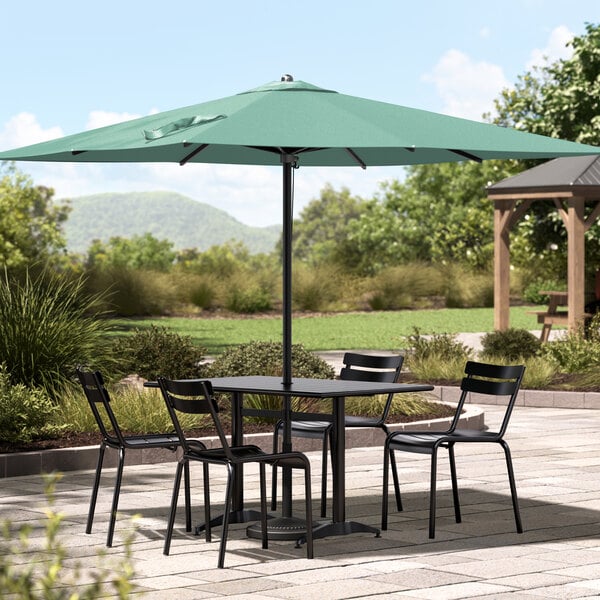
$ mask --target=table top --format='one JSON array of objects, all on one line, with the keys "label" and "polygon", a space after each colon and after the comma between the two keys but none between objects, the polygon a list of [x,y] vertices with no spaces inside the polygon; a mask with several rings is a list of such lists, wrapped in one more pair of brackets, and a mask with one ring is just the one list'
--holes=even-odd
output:
[{"label": "table top", "polygon": [[382,394],[429,391],[433,390],[433,386],[429,384],[412,384],[372,382],[332,379],[292,378],[292,384],[288,386],[284,385],[280,376],[238,376],[234,377],[209,378],[215,391],[228,392],[260,393],[287,396],[298,396],[320,398],[325,398]]}]

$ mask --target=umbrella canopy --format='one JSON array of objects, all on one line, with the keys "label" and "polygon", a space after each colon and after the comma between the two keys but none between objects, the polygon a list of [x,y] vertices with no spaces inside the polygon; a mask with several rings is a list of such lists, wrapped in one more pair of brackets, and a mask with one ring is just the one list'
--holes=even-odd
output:
[{"label": "umbrella canopy", "polygon": [[346,95],[288,78],[284,81],[272,83],[232,96],[172,110],[18,149],[0,153],[0,159],[81,162],[186,162],[270,165],[281,165],[280,154],[295,154],[297,166],[382,166],[509,158],[552,158],[559,156],[600,153],[597,148],[421,110]]},{"label": "umbrella canopy", "polygon": [[56,161],[65,162],[157,162],[247,164],[283,166],[283,380],[286,385],[291,384],[291,301],[292,168],[308,166],[389,166],[492,159],[549,158],[600,153],[599,148],[522,132],[511,129],[342,94],[285,76],[281,80],[232,96],[133,120],[10,151],[0,152],[0,160]]}]

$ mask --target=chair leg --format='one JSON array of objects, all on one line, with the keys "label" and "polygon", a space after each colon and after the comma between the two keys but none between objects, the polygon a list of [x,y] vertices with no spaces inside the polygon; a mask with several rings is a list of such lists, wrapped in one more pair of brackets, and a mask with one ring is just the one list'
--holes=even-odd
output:
[{"label": "chair leg", "polygon": [[100,480],[106,446],[104,442],[100,446],[92,493],[90,501],[86,530],[86,534],[90,534],[92,531],[92,527]]},{"label": "chair leg", "polygon": [[313,559],[314,555],[313,546],[313,529],[312,506],[311,484],[310,465],[307,463],[305,470],[305,497],[306,513],[305,517],[306,523],[306,537],[307,559]]},{"label": "chair leg", "polygon": [[111,511],[109,525],[107,540],[107,547],[112,547],[115,526],[122,478],[125,456],[125,448],[119,448],[119,460],[116,477]]},{"label": "chair leg", "polygon": [[203,463],[203,481],[204,499],[205,521],[205,538],[206,542],[212,542],[211,514],[210,495],[209,463]]},{"label": "chair leg", "polygon": [[192,528],[191,507],[190,477],[189,461],[185,461],[184,466],[184,485],[185,505],[186,527],[186,532],[191,532]]},{"label": "chair leg", "polygon": [[436,503],[436,482],[437,460],[437,447],[434,447],[432,451],[431,464],[430,496],[429,527],[429,539],[435,539],[435,525]]},{"label": "chair leg", "polygon": [[382,501],[382,513],[381,530],[387,530],[388,512],[388,495],[389,475],[388,471],[389,467],[389,456],[393,451],[389,449],[387,442],[384,447],[383,476]]},{"label": "chair leg", "polygon": [[391,450],[390,454],[390,458],[391,466],[395,495],[397,511],[399,512],[403,511],[403,508],[401,498],[399,479],[397,470],[397,466],[395,458],[395,452]]},{"label": "chair leg", "polygon": [[518,533],[523,533],[523,529],[520,514],[513,468],[512,464],[511,453],[508,444],[503,440],[499,440],[504,450],[506,458],[507,468],[512,500],[514,515],[515,517],[516,529]]},{"label": "chair leg", "polygon": [[260,493],[261,519],[261,526],[262,548],[267,550],[268,546],[267,521],[267,511],[266,488],[266,484],[265,463],[261,462],[259,465]]},{"label": "chair leg", "polygon": [[232,495],[233,467],[230,463],[227,466],[228,473],[227,477],[226,492],[225,504],[224,508],[222,525],[223,527],[222,536],[219,550],[218,563],[218,568],[224,568],[224,561],[229,524]]},{"label": "chair leg", "polygon": [[448,447],[449,457],[451,476],[453,497],[454,505],[455,517],[456,523],[461,523],[461,517],[460,504],[458,490],[457,477],[455,461],[454,448],[454,444],[450,444]]},{"label": "chair leg", "polygon": [[[272,481],[271,504],[271,511],[276,511],[277,507],[277,468],[278,470],[277,464],[273,464],[272,469]],[[274,430],[273,437],[273,446],[272,451],[275,455],[278,451],[279,443],[279,423],[277,423]]]},{"label": "chair leg", "polygon": [[168,555],[170,551],[170,547],[176,513],[182,472],[184,465],[183,466],[184,459],[182,458],[177,464],[175,477],[168,523],[163,550],[163,554]]}]

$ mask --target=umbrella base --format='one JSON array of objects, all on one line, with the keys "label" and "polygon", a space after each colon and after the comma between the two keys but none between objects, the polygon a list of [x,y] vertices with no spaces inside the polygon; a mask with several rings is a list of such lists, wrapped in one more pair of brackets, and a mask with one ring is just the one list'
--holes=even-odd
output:
[{"label": "umbrella base", "polygon": [[[278,541],[296,540],[298,546],[306,542],[306,520],[292,517],[277,517],[268,520],[267,525],[267,536],[269,540]],[[354,533],[373,533],[376,537],[380,537],[380,529],[361,523],[353,521],[347,521],[334,523],[330,521],[315,523],[313,529],[313,539],[317,539],[332,536],[348,535]],[[246,528],[248,538],[261,539],[262,536],[260,523],[255,523]]]}]

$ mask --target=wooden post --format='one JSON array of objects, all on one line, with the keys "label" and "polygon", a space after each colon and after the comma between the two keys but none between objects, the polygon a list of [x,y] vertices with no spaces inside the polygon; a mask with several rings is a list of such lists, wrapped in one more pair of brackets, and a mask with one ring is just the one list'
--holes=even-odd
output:
[{"label": "wooden post", "polygon": [[585,298],[585,234],[586,226],[584,214],[585,202],[584,197],[575,197],[568,200],[567,219],[568,247],[568,327],[570,332],[575,332],[583,321]]},{"label": "wooden post", "polygon": [[509,325],[510,281],[510,246],[509,229],[510,219],[516,200],[494,200],[494,329],[502,331],[508,329]]}]

